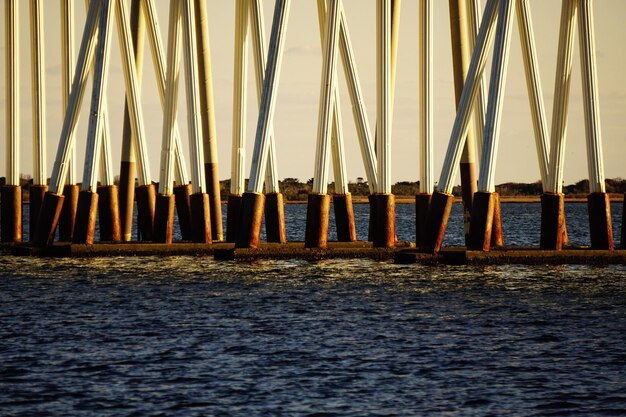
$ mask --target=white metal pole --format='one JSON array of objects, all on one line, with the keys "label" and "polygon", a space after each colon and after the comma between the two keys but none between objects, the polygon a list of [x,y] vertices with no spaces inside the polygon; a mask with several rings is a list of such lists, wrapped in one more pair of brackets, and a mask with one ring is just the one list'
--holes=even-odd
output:
[{"label": "white metal pole", "polygon": [[6,152],[5,156],[6,166],[6,185],[20,185],[19,172],[19,105],[18,100],[19,78],[19,51],[18,38],[19,30],[18,7],[18,0],[5,0],[5,37],[6,87]]},{"label": "white metal pole", "polygon": [[205,181],[204,160],[202,130],[202,123],[200,117],[200,102],[199,91],[196,35],[196,30],[193,0],[182,0],[181,7],[181,11],[183,27],[183,41],[185,61],[185,71],[189,146],[191,159],[192,194],[205,192]]},{"label": "white metal pole", "polygon": [[30,4],[31,55],[32,83],[32,107],[33,111],[32,120],[33,148],[33,185],[45,185],[47,180],[46,173],[46,156],[45,107],[45,75],[43,71],[45,61],[44,56],[43,40],[42,36],[44,31],[41,0],[32,0]]},{"label": "white metal pole", "polygon": [[431,194],[434,190],[433,153],[433,33],[433,0],[419,0],[419,57],[420,79],[420,131],[419,140],[420,162],[420,183],[419,192],[425,194]]},{"label": "white metal pole", "polygon": [[491,193],[495,192],[495,175],[500,131],[508,65],[511,37],[516,0],[500,0],[496,35],[491,72],[489,93],[483,149],[480,166],[480,173],[478,183],[478,191]]},{"label": "white metal pole", "polygon": [[371,131],[369,124],[365,107],[365,101],[360,86],[359,78],[356,69],[356,65],[347,24],[343,7],[340,10],[340,41],[339,45],[342,58],[344,71],[352,106],[353,114],[358,136],[361,154],[365,169],[369,187],[371,193],[375,191],[378,181],[377,168],[377,160],[374,148]]},{"label": "white metal pole", "polygon": [[165,107],[163,121],[161,158],[159,184],[159,194],[166,195],[170,195],[173,193],[174,147],[174,133],[173,129],[176,118],[180,62],[180,46],[182,35],[181,31],[180,0],[173,0],[170,2],[169,17],[167,58],[168,62],[167,70],[165,94]]},{"label": "white metal pole", "polygon": [[235,12],[235,36],[234,53],[233,98],[232,135],[231,168],[231,174],[230,193],[234,195],[242,195],[244,190],[245,144],[246,122],[246,94],[248,30],[249,0],[237,0]]},{"label": "white metal pole", "polygon": [[290,0],[277,0],[275,6],[266,73],[263,90],[262,100],[256,132],[251,171],[248,187],[248,191],[254,193],[261,193],[263,188],[263,175],[267,167],[268,152],[270,143],[269,139],[270,127],[272,123],[276,96],[285,40]]},{"label": "white metal pole", "polygon": [[603,158],[601,126],[596,59],[593,10],[593,0],[578,0],[578,15],[581,65],[585,115],[586,137],[589,178],[590,193],[605,193],[605,180]]},{"label": "white metal pole", "polygon": [[469,69],[462,93],[449,143],[437,188],[439,192],[451,194],[464,146],[472,108],[478,93],[478,89],[488,55],[489,46],[494,34],[498,0],[488,0],[472,57]]},{"label": "white metal pole", "polygon": [[110,127],[108,115],[108,108],[106,98],[106,93],[103,93],[101,111],[102,123],[100,135],[102,135],[101,142],[101,152],[100,156],[101,170],[100,177],[101,185],[106,186],[110,186],[114,185],[114,177],[112,165],[112,161],[110,141],[110,135],[106,132],[110,132]]},{"label": "white metal pole", "polygon": [[[486,109],[485,92],[487,89],[484,75],[480,77],[478,96],[475,102],[473,113],[474,117],[474,135],[476,148],[476,152],[479,158],[482,152],[485,122],[485,107]],[[468,25],[469,45],[471,51],[475,47],[481,20],[481,0],[466,0]]]},{"label": "white metal pole", "polygon": [[555,86],[554,100],[552,118],[550,151],[549,155],[550,161],[550,172],[547,189],[550,193],[562,193],[563,168],[565,152],[566,134],[566,129],[568,114],[569,97],[574,46],[575,25],[577,9],[577,0],[563,0],[562,5]]},{"label": "white metal pole", "polygon": [[[157,85],[162,108],[165,109],[166,68],[165,59],[165,53],[163,49],[157,15],[153,0],[142,0],[141,2],[146,18],[149,39],[153,60],[154,71],[157,76]],[[176,117],[174,120],[174,157],[175,164],[174,169],[174,178],[178,184],[189,184],[189,178],[188,171],[182,148],[182,144]]]},{"label": "white metal pole", "polygon": [[377,0],[377,105],[377,141],[376,146],[378,181],[376,193],[391,193],[390,165],[391,135],[391,125],[390,121],[391,105],[391,0]]},{"label": "white metal pole", "polygon": [[149,164],[141,104],[140,91],[138,85],[134,51],[132,44],[132,38],[127,9],[123,0],[119,0],[116,7],[117,23],[117,30],[120,47],[126,94],[132,131],[132,137],[134,140],[135,152],[138,162],[138,179],[141,186],[150,184],[150,171]]},{"label": "white metal pole", "polygon": [[527,0],[517,0],[517,14],[518,26],[522,48],[522,53],[525,69],[526,81],[533,124],[538,161],[543,188],[546,192],[548,177],[549,153],[549,136],[547,126],[546,116],[536,51],[530,7]]},{"label": "white metal pole", "polygon": [[78,56],[76,70],[74,73],[68,104],[65,115],[54,165],[53,168],[49,188],[49,192],[56,194],[61,194],[63,190],[71,156],[73,151],[75,139],[74,132],[78,118],[78,112],[83,97],[88,74],[93,64],[93,57],[96,45],[97,31],[97,17],[100,6],[100,2],[94,1],[90,3],[88,11]]},{"label": "white metal pole", "polygon": [[[255,74],[258,104],[260,108],[262,100],[262,95],[266,65],[264,17],[261,0],[249,0],[250,6],[250,26],[252,34],[253,50],[255,61]],[[276,159],[276,150],[274,129],[272,123],[269,128],[270,143],[265,182],[265,189],[266,193],[279,193],[279,186]]]},{"label": "white metal pole", "polygon": [[88,127],[87,142],[82,185],[82,190],[96,192],[98,179],[98,169],[100,161],[100,155],[102,148],[103,134],[103,102],[108,78],[109,56],[111,39],[110,32],[110,23],[112,15],[113,3],[117,0],[102,0],[100,10],[98,26],[98,37],[95,57],[93,89],[89,116]]},{"label": "white metal pole", "polygon": [[339,0],[330,0],[329,8],[325,16],[323,48],[323,59],[318,120],[317,143],[315,157],[315,165],[312,191],[316,194],[326,194],[328,185],[328,167],[330,160],[331,137],[333,126],[333,111],[336,106],[336,83],[337,40],[339,32]]},{"label": "white metal pole", "polygon": [[[345,153],[341,114],[339,97],[339,89],[338,82],[335,82],[333,97],[334,106],[332,111],[333,115],[331,139],[331,150],[336,194],[344,194],[349,193],[345,159]],[[324,45],[324,26],[327,13],[326,0],[317,0],[318,10],[318,20],[320,32],[320,39],[323,49]],[[343,1],[339,1],[339,17],[343,8]],[[335,68],[336,73],[336,64],[333,64]],[[332,76],[336,79],[336,74]]]},{"label": "white metal pole", "polygon": [[[61,45],[62,55],[61,59],[62,73],[62,108],[65,112],[69,103],[70,90],[72,81],[75,62],[74,41],[74,0],[61,0],[60,4],[61,8]],[[71,185],[76,183],[76,147],[72,146],[68,174],[68,181]]]}]

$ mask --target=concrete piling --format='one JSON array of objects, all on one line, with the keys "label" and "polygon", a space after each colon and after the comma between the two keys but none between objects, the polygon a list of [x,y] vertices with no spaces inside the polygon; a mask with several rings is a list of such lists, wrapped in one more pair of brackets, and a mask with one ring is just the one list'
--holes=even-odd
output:
[{"label": "concrete piling", "polygon": [[327,194],[309,194],[308,199],[305,238],[305,248],[323,248],[327,247],[328,239],[328,233],[330,206],[330,196]]},{"label": "concrete piling", "polygon": [[564,195],[561,193],[544,193],[541,197],[541,225],[540,248],[547,250],[561,250],[564,244],[563,240],[565,235]]},{"label": "concrete piling", "polygon": [[337,240],[340,242],[352,242],[357,241],[357,237],[354,216],[354,212],[352,202],[352,196],[350,192],[345,194],[333,194],[333,204],[335,217],[337,236]]},{"label": "concrete piling", "polygon": [[158,194],[156,197],[155,206],[153,238],[151,240],[157,243],[172,243],[173,239],[174,207],[175,209],[175,198],[173,194],[166,195],[164,194]]},{"label": "concrete piling", "polygon": [[267,193],[265,196],[265,213],[266,235],[267,242],[276,243],[286,243],[287,239],[286,232],[284,210],[284,202],[282,193]]},{"label": "concrete piling", "polygon": [[230,243],[234,243],[237,241],[240,231],[242,195],[230,194],[228,198],[227,207],[227,234],[226,241]]},{"label": "concrete piling", "polygon": [[210,199],[208,194],[203,192],[195,193],[190,196],[192,227],[192,241],[195,243],[201,243],[210,244],[212,243]]},{"label": "concrete piling", "polygon": [[425,246],[426,240],[427,218],[428,212],[432,197],[432,194],[426,193],[421,193],[415,196],[416,208],[416,244],[419,248]]},{"label": "concrete piling", "polygon": [[191,184],[185,184],[181,185],[178,185],[173,188],[173,192],[175,197],[175,205],[178,216],[178,219],[180,227],[182,240],[189,241],[193,240],[194,233],[193,228],[191,202],[190,198],[191,194]]},{"label": "concrete piling", "polygon": [[259,248],[260,236],[263,218],[265,198],[264,194],[260,193],[247,192],[242,195],[242,199],[240,229],[238,238],[236,244],[236,248]]},{"label": "concrete piling", "polygon": [[96,220],[98,212],[98,201],[99,197],[97,193],[89,190],[81,190],[79,194],[76,219],[74,234],[73,239],[73,243],[84,244],[90,245],[94,243],[95,232],[96,228]]},{"label": "concrete piling", "polygon": [[610,206],[610,200],[607,193],[599,192],[588,194],[588,207],[591,243],[592,249],[614,250],[614,245]]},{"label": "concrete piling", "polygon": [[118,242],[122,241],[121,222],[119,211],[119,194],[117,186],[113,185],[101,186],[97,188],[98,200],[98,213],[100,237],[100,241],[109,242]]}]

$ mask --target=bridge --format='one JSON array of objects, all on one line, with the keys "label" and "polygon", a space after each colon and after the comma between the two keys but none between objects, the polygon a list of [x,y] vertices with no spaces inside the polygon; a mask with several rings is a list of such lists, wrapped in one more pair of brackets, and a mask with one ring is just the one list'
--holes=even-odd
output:
[{"label": "bridge", "polygon": [[[94,245],[98,217],[101,242],[126,242],[131,240],[134,202],[138,212],[138,234],[143,242],[173,244],[174,210],[178,215],[183,240],[198,243],[231,242],[238,248],[259,248],[263,217],[269,243],[286,244],[284,205],[278,182],[277,146],[273,124],[291,5],[291,0],[276,0],[267,49],[262,0],[235,0],[234,72],[231,165],[227,225],[222,224],[217,141],[215,109],[206,0],[170,0],[167,34],[161,32],[154,0],[85,0],[86,16],[82,32],[76,31],[73,0],[60,0],[63,122],[51,171],[46,166],[46,115],[44,55],[43,0],[29,0],[33,144],[33,184],[30,188],[30,239],[34,247],[51,246],[58,229],[58,241]],[[562,0],[552,120],[547,120],[529,0],[488,0],[483,8],[478,0],[449,0],[449,15],[457,108],[442,166],[434,167],[433,120],[434,0],[419,0],[419,159],[419,193],[416,197],[415,242],[423,253],[440,253],[454,198],[452,192],[458,173],[461,177],[467,250],[488,252],[504,245],[499,195],[494,186],[502,117],[502,108],[514,23],[517,19],[541,185],[541,249],[559,251],[568,245],[563,189],[564,164],[573,61],[578,34],[578,52],[581,65],[589,187],[588,206],[591,247],[596,250],[614,250],[610,203],[605,183],[592,0]],[[376,0],[376,119],[369,121],[347,19],[342,0],[317,0],[322,63],[312,192],[308,197],[304,248],[327,248],[331,201],[334,207],[338,241],[356,242],[355,221],[348,181],[339,95],[339,67],[344,71],[361,157],[370,191],[369,239],[375,248],[392,248],[396,246],[395,198],[391,191],[392,125],[401,0]],[[20,185],[18,7],[26,2],[5,0],[6,114],[6,184],[1,188],[1,241],[19,243],[22,239],[22,191]],[[124,78],[125,108],[119,172],[112,167],[112,144],[106,99],[112,49],[120,50]],[[148,148],[157,144],[147,137],[140,96],[147,40],[163,114],[160,161],[149,161]],[[248,70],[254,71],[259,112],[246,187],[246,111]],[[91,83],[85,158],[79,187],[76,162],[77,124],[90,77]],[[188,155],[184,154],[177,116],[181,69],[186,100]],[[150,163],[159,163],[159,179],[151,177]],[[333,195],[328,194],[331,167],[335,183]],[[626,247],[625,226],[622,220],[621,245]],[[76,35],[81,37],[77,55],[73,46]],[[484,71],[491,53],[491,74]],[[114,26],[119,46],[112,43]],[[255,59],[248,63],[249,46]]]}]

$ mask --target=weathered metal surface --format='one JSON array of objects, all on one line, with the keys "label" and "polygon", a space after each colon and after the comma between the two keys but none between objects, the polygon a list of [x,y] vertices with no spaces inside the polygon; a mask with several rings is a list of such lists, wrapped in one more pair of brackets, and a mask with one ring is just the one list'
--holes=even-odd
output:
[{"label": "weathered metal surface", "polygon": [[195,193],[190,196],[192,228],[192,241],[196,243],[212,244],[210,209],[209,195],[206,193]]},{"label": "weathered metal surface", "polygon": [[415,199],[416,203],[416,245],[420,247],[424,246],[426,241],[427,219],[430,203],[432,198],[432,194],[421,193],[423,194],[417,194]]},{"label": "weathered metal surface", "polygon": [[100,239],[100,241],[107,242],[119,242],[122,240],[121,225],[121,221],[119,211],[119,195],[117,186],[113,185],[109,186],[102,186],[98,187],[98,212]]},{"label": "weathered metal surface", "polygon": [[588,205],[591,245],[592,249],[614,250],[614,244],[611,217],[610,202],[608,194],[601,192],[597,192],[588,194]]},{"label": "weathered metal surface", "polygon": [[374,199],[376,207],[376,212],[377,216],[374,225],[374,230],[373,245],[378,248],[382,247],[391,248],[395,246],[396,239],[395,226],[395,196],[392,194],[374,194]]},{"label": "weathered metal surface", "polygon": [[36,233],[38,221],[39,216],[43,202],[44,197],[47,191],[47,185],[31,185],[29,189],[29,204],[30,208],[29,215],[29,238],[31,242],[33,242],[37,233]]},{"label": "weathered metal surface", "polygon": [[1,242],[22,242],[22,195],[20,186],[6,185],[2,187],[0,204],[1,208],[1,222],[0,226],[1,232]]},{"label": "weathered metal surface", "polygon": [[326,248],[328,241],[328,231],[330,208],[330,196],[327,194],[310,194],[308,198],[306,224],[305,239],[305,248]]},{"label": "weathered metal surface", "polygon": [[286,232],[283,197],[282,193],[269,193],[265,195],[265,217],[267,242],[278,243],[284,243],[287,241]]},{"label": "weathered metal surface", "polygon": [[340,242],[352,242],[357,240],[357,238],[352,200],[352,195],[349,193],[345,194],[333,194],[333,205],[334,209],[337,235],[337,240]]},{"label": "weathered metal surface", "polygon": [[71,185],[69,184],[64,186],[63,193],[64,198],[58,222],[59,234],[59,241],[64,242],[71,242],[73,238],[78,201],[78,197],[80,189],[79,185]]},{"label": "weathered metal surface", "polygon": [[552,193],[544,193],[541,197],[541,227],[540,248],[548,250],[562,250],[564,243],[563,241],[565,234],[564,194],[560,193],[556,194]]},{"label": "weathered metal surface", "polygon": [[181,232],[182,241],[183,240],[189,241],[193,239],[193,233],[191,205],[190,201],[191,191],[191,184],[186,184],[182,185],[174,186],[173,192],[175,197],[175,205]]},{"label": "weathered metal surface", "polygon": [[472,209],[470,232],[470,238],[468,242],[468,250],[474,250],[490,251],[491,246],[491,241],[495,200],[494,193],[486,192],[477,192],[474,196],[474,203]]},{"label": "weathered metal surface", "polygon": [[426,233],[423,250],[427,252],[438,252],[441,248],[445,234],[446,229],[449,216],[454,200],[454,195],[443,193],[438,191],[433,193],[426,221]]},{"label": "weathered metal surface", "polygon": [[89,190],[83,190],[79,192],[76,220],[72,243],[85,244],[90,245],[94,243],[96,225],[96,221],[98,210],[98,201],[99,197],[97,193]]},{"label": "weathered metal surface", "polygon": [[242,201],[242,208],[240,230],[236,245],[237,248],[257,248],[260,243],[260,236],[263,217],[265,197],[262,193],[257,193],[247,192],[243,194]]},{"label": "weathered metal surface", "polygon": [[154,224],[153,237],[152,241],[156,243],[172,243],[173,239],[174,207],[175,209],[175,198],[173,194],[169,195],[157,194],[155,204]]},{"label": "weathered metal surface", "polygon": [[241,220],[241,215],[242,195],[235,195],[231,194],[228,196],[227,211],[227,232],[226,241],[230,243],[235,243],[239,235]]},{"label": "weathered metal surface", "polygon": [[138,186],[135,191],[137,204],[138,216],[138,229],[140,239],[146,241],[153,241],[153,231],[155,211],[156,190],[154,184],[150,184],[148,185]]}]

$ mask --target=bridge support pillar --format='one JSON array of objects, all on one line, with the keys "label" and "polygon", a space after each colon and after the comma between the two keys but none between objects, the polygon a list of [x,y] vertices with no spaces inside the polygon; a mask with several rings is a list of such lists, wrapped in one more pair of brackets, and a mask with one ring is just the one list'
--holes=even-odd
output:
[{"label": "bridge support pillar", "polygon": [[544,193],[541,197],[541,229],[540,248],[548,250],[561,250],[564,244],[564,239],[566,235],[565,228],[564,197],[563,193]]},{"label": "bridge support pillar", "polygon": [[209,195],[203,191],[198,193],[195,193],[190,196],[191,221],[192,223],[192,239],[194,243],[199,243],[212,244],[211,213]]},{"label": "bridge support pillar", "polygon": [[327,247],[328,235],[330,204],[330,196],[327,194],[309,194],[308,199],[305,238],[305,248],[323,248]]},{"label": "bridge support pillar", "polygon": [[614,246],[610,207],[610,202],[608,194],[603,192],[596,192],[588,195],[588,208],[590,228],[591,245],[593,249],[613,250]]},{"label": "bridge support pillar", "polygon": [[504,247],[504,236],[502,222],[501,202],[499,193],[495,192],[493,193],[494,199],[494,212],[492,228],[491,245],[492,248],[499,248]]},{"label": "bridge support pillar", "polygon": [[433,193],[429,209],[426,220],[426,232],[424,248],[426,252],[434,253],[438,252],[441,248],[444,238],[451,209],[454,202],[454,195],[436,191]]},{"label": "bridge support pillar", "polygon": [[227,211],[227,234],[226,238],[227,242],[231,243],[235,243],[239,235],[241,217],[242,195],[236,194],[231,194],[228,196]]},{"label": "bridge support pillar", "polygon": [[396,235],[395,232],[395,196],[392,194],[383,193],[372,196],[375,202],[376,219],[375,220],[373,242],[374,247],[384,247],[391,248],[395,246]]},{"label": "bridge support pillar", "polygon": [[158,194],[156,196],[154,216],[154,222],[152,236],[152,241],[159,243],[165,243],[169,244],[172,243],[173,237],[174,207],[175,209],[175,196],[172,194]]},{"label": "bridge support pillar", "polygon": [[192,224],[193,218],[190,200],[191,192],[191,184],[185,184],[179,185],[173,188],[173,191],[175,199],[175,205],[181,232],[182,240],[189,241],[193,240],[193,229]]},{"label": "bridge support pillar", "polygon": [[119,195],[117,186],[116,185],[98,187],[98,205],[99,217],[100,241],[109,242],[119,242],[122,240],[121,223],[119,208]]},{"label": "bridge support pillar", "polygon": [[489,251],[491,247],[491,242],[493,229],[496,200],[495,193],[487,192],[475,192],[473,200],[473,205],[471,211],[471,218],[469,240],[467,245],[469,250]]},{"label": "bridge support pillar", "polygon": [[18,243],[22,241],[22,198],[21,187],[18,185],[6,185],[2,187],[1,208],[1,238],[2,242],[13,242]]},{"label": "bridge support pillar", "polygon": [[425,246],[426,236],[427,216],[432,197],[432,194],[426,193],[421,193],[415,196],[416,206],[416,246],[421,247]]},{"label": "bridge support pillar", "polygon": [[[37,231],[34,242],[37,245],[42,246],[51,244],[53,241],[55,230],[64,205],[65,196],[47,192],[44,197],[38,221]],[[78,198],[78,193],[76,193],[76,201]],[[72,228],[74,224],[72,220]]]},{"label": "bridge support pillar", "polygon": [[75,227],[73,239],[73,243],[90,245],[94,243],[95,230],[96,226],[96,219],[98,211],[98,201],[99,197],[97,193],[90,190],[81,190],[79,194]]},{"label": "bridge support pillar", "polygon": [[80,186],[73,184],[64,185],[63,192],[64,199],[58,221],[59,233],[59,241],[64,242],[71,242],[73,238],[78,201],[78,197],[80,190]]},{"label": "bridge support pillar", "polygon": [[280,243],[287,243],[284,212],[283,193],[277,192],[275,193],[267,193],[265,196],[265,214],[266,228],[267,242]]},{"label": "bridge support pillar", "polygon": [[141,240],[146,241],[153,241],[155,217],[156,193],[155,184],[148,184],[146,185],[136,187],[135,191],[137,203],[138,215],[138,228]]},{"label": "bridge support pillar", "polygon": [[44,197],[48,189],[47,185],[36,185],[34,184],[30,186],[29,193],[29,203],[30,207],[29,218],[29,239],[32,243],[36,237],[37,222],[42,205]]},{"label": "bridge support pillar", "polygon": [[265,199],[265,195],[261,193],[249,192],[245,192],[242,197],[240,230],[236,245],[237,248],[258,248],[260,241],[260,236],[263,218]]},{"label": "bridge support pillar", "polygon": [[333,202],[337,234],[337,240],[340,242],[355,242],[357,239],[352,199],[351,193],[344,194],[333,194]]}]

